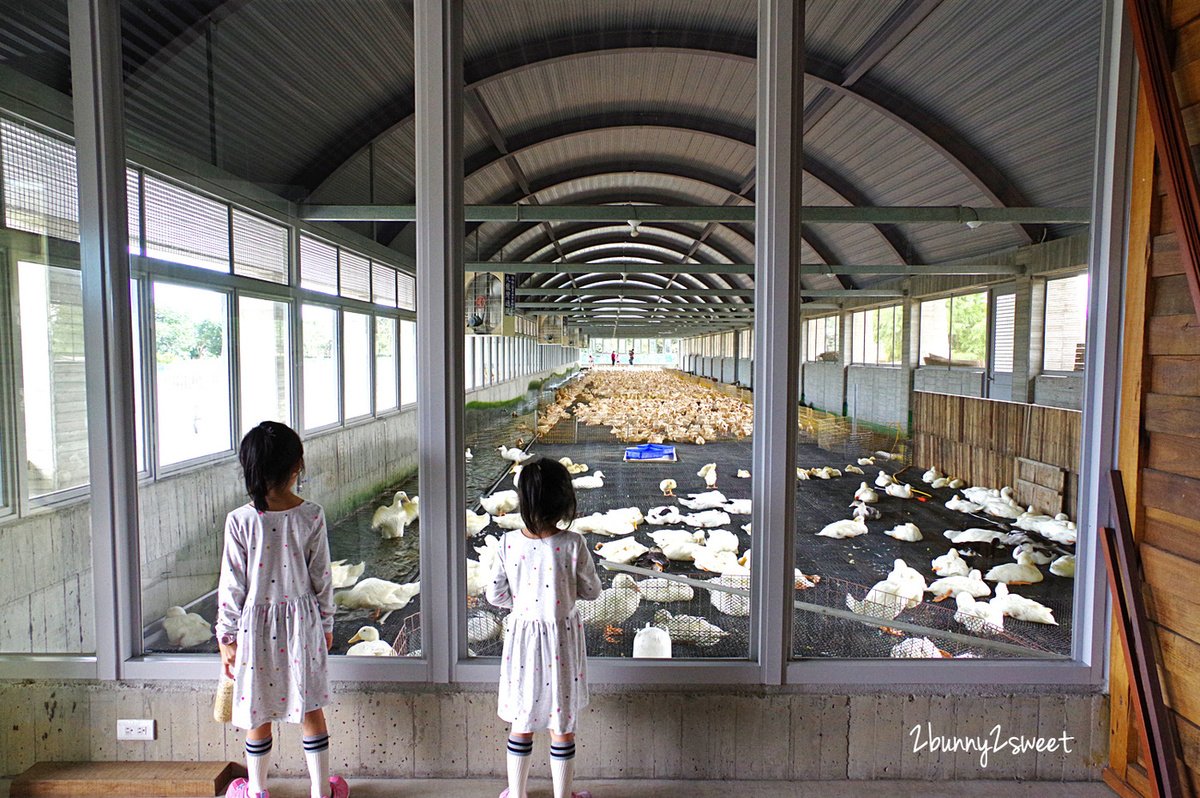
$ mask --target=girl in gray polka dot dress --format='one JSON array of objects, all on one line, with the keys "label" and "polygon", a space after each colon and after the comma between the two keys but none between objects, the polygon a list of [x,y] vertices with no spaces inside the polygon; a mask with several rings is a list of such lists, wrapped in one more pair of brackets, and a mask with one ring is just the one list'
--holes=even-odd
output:
[{"label": "girl in gray polka dot dress", "polygon": [[234,779],[227,792],[228,798],[269,798],[265,783],[272,744],[272,722],[276,720],[302,724],[304,750],[312,783],[311,798],[347,798],[350,789],[342,777],[329,777],[327,728],[322,707],[329,703],[330,691],[326,670],[334,617],[332,579],[324,512],[319,505],[299,498],[292,490],[303,467],[303,446],[297,433],[283,423],[264,421],[244,436],[239,453],[247,490],[253,501],[227,514],[218,595],[217,632],[225,675],[235,681],[232,724],[246,730],[247,779]]},{"label": "girl in gray polka dot dress", "polygon": [[524,529],[511,531],[502,537],[496,571],[486,591],[489,603],[512,610],[506,620],[498,706],[498,716],[512,724],[508,747],[508,786],[500,798],[525,798],[534,730],[549,729],[551,736],[551,765],[554,798],[590,798],[589,792],[572,793],[575,727],[580,712],[588,703],[584,630],[575,600],[597,598],[602,590],[593,559],[582,535],[559,529],[559,524],[574,521],[576,506],[574,489],[567,469],[555,460],[543,458],[524,465],[517,488]]}]

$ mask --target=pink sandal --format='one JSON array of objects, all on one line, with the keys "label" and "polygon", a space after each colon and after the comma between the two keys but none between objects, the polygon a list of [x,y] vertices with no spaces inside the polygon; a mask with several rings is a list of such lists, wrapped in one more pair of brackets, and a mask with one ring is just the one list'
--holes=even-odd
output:
[{"label": "pink sandal", "polygon": [[[252,798],[249,791],[249,784],[247,779],[238,777],[231,782],[226,793],[226,798]],[[260,794],[265,798],[269,798],[269,792],[265,790]]]},{"label": "pink sandal", "polygon": [[331,798],[348,798],[350,793],[349,787],[345,779],[339,776],[334,776],[329,779],[331,790]]}]

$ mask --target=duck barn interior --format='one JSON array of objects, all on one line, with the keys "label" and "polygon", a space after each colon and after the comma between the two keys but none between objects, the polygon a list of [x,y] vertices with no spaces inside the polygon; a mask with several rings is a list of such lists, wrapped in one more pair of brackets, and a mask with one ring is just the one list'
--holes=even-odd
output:
[{"label": "duck barn interior", "polygon": [[[505,729],[494,713],[505,613],[485,602],[501,534],[522,527],[514,488],[529,457],[559,459],[574,476],[580,532],[600,567],[602,597],[582,604],[593,698],[580,727],[580,778],[683,782],[1072,781],[1082,795],[1151,795],[1151,775],[1112,618],[1100,530],[1114,524],[1106,474],[1123,471],[1170,715],[1186,780],[1200,772],[1200,611],[1188,587],[1200,573],[1196,271],[1165,174],[1163,134],[1140,86],[1134,27],[1121,4],[1089,0],[667,0],[509,3],[490,0],[46,0],[0,4],[0,727],[0,779],[40,763],[240,761],[241,733],[207,719],[220,665],[212,630],[225,515],[246,501],[236,448],[243,434],[264,419],[290,424],[306,444],[299,493],[326,508],[336,591],[330,721],[335,769],[354,779],[503,779]],[[1132,0],[1160,15],[1183,130],[1196,140],[1200,2]],[[939,752],[913,745],[914,728],[947,738],[988,736],[996,728],[1021,739],[1071,738],[1053,751]],[[274,773],[303,776],[296,728],[282,728]],[[154,719],[154,740],[118,740],[117,719]]]}]

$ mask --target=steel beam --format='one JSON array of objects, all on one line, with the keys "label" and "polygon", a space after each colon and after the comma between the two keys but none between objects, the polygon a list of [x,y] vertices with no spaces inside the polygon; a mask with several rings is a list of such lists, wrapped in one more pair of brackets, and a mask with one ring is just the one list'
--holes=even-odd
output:
[{"label": "steel beam", "polygon": [[801,295],[810,297],[823,298],[899,298],[905,295],[903,291],[890,289],[809,289],[801,288]]},{"label": "steel beam", "polygon": [[433,683],[447,683],[453,679],[456,661],[467,656],[465,611],[466,557],[462,507],[466,507],[464,447],[464,339],[461,328],[464,302],[463,223],[462,0],[425,0],[414,5],[416,138],[417,304],[417,358],[419,375],[417,395],[418,461],[422,500],[422,542],[420,553],[423,594],[431,598],[422,609],[422,643]]},{"label": "steel beam", "polygon": [[[550,221],[576,221],[601,223],[650,222],[735,223],[750,224],[755,222],[755,206],[573,205],[476,205],[465,208],[465,222],[540,223]],[[890,207],[838,206],[809,206],[804,209],[805,224],[840,224],[969,223],[990,224],[1076,224],[1089,222],[1091,210],[1083,207],[1045,207],[894,206]],[[307,205],[300,208],[300,218],[305,221],[371,222],[415,221],[416,205]]]},{"label": "steel beam", "polygon": [[753,289],[736,289],[676,288],[672,287],[652,288],[625,287],[619,284],[568,288],[558,287],[516,288],[517,296],[591,296],[595,295],[636,297],[677,296],[742,297],[747,298],[755,296]]},{"label": "steel beam", "polygon": [[[749,263],[728,263],[724,264],[621,262],[587,263],[577,262],[501,262],[473,261],[466,264],[466,272],[518,273],[585,274],[614,273],[619,274],[754,274],[756,265]],[[908,276],[927,275],[1014,275],[1022,273],[1022,267],[1008,264],[957,264],[903,265],[887,264],[833,265],[816,263],[800,265],[801,274],[896,275]]]}]

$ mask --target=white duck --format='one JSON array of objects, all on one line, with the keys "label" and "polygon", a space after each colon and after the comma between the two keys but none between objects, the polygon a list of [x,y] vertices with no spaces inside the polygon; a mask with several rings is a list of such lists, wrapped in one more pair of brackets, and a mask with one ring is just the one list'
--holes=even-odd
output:
[{"label": "white duck", "polygon": [[989,570],[984,578],[990,581],[1001,582],[1011,584],[1029,584],[1043,581],[1043,576],[1028,553],[1020,553],[1017,557],[1017,562],[998,565]]},{"label": "white duck", "polygon": [[1076,525],[1070,521],[1065,514],[1061,513],[1054,517],[1026,512],[1017,518],[1013,525],[1021,529],[1038,533],[1049,539],[1059,543],[1068,545],[1076,543],[1077,533]]},{"label": "white duck", "polygon": [[704,479],[707,487],[711,489],[716,486],[717,478],[716,463],[707,463],[696,474]]},{"label": "white duck", "polygon": [[749,515],[752,510],[752,504],[750,499],[731,499],[719,508],[730,514]]},{"label": "white duck", "polygon": [[496,448],[502,458],[510,461],[516,464],[520,464],[534,457],[533,454],[524,452],[518,447],[507,447],[502,445]]},{"label": "white duck", "polygon": [[990,543],[1005,537],[1006,533],[998,530],[978,528],[969,528],[965,530],[946,530],[943,535],[956,545],[967,543]]},{"label": "white duck", "polygon": [[852,464],[849,464],[842,470],[846,473],[851,473],[859,475],[863,475],[866,473],[860,468]]},{"label": "white duck", "polygon": [[[367,578],[359,581],[353,588],[334,593],[334,601],[338,607],[346,610],[361,609],[375,609],[377,614],[384,612],[388,614],[405,607],[420,590],[420,581],[400,584],[377,578]],[[387,614],[382,619],[386,620]]]},{"label": "white duck", "polygon": [[903,593],[904,587],[901,580],[894,580],[890,577],[880,581],[870,588],[863,600],[856,599],[847,592],[845,599],[846,607],[856,614],[892,621],[908,604],[908,596]]},{"label": "white duck", "polygon": [[683,601],[691,601],[694,597],[694,590],[691,585],[673,580],[661,578],[652,578],[636,583],[644,600],[661,603]]},{"label": "white duck", "polygon": [[743,469],[739,469],[736,474],[736,478],[748,479],[751,477],[751,473],[747,470]]},{"label": "white duck", "polygon": [[824,480],[828,480],[843,475],[840,470],[830,467],[821,467],[810,470],[812,475]]},{"label": "white duck", "polygon": [[957,490],[961,489],[965,487],[965,483],[963,480],[955,478],[949,480],[945,487]]},{"label": "white duck", "polygon": [[995,597],[989,602],[994,606],[998,606],[1004,615],[1020,620],[1050,625],[1058,625],[1050,608],[1032,599],[1009,592],[1006,584],[1001,583],[996,586]]},{"label": "white duck", "polygon": [[797,467],[796,472],[797,479],[801,481],[809,481],[811,478],[811,474],[809,470],[803,469]]},{"label": "white duck", "polygon": [[932,488],[937,489],[946,487],[950,484],[951,480],[943,477],[933,480],[930,484]]},{"label": "white duck", "polygon": [[517,510],[520,504],[516,490],[497,491],[489,496],[482,496],[479,502],[485,511],[494,517],[498,517]]},{"label": "white duck", "polygon": [[672,641],[690,643],[705,647],[715,645],[730,633],[700,617],[688,615],[672,615],[667,609],[659,609],[655,614],[654,619],[655,625],[666,630]]},{"label": "white duck", "polygon": [[931,565],[933,572],[939,576],[967,575],[971,570],[956,548],[951,548],[947,553],[933,559]]},{"label": "white duck", "polygon": [[1015,561],[1021,552],[1025,552],[1029,554],[1033,564],[1038,565],[1043,565],[1051,563],[1055,559],[1054,555],[1045,551],[1035,548],[1032,543],[1021,543],[1013,552],[1013,557]]},{"label": "white duck", "polygon": [[467,619],[468,643],[478,643],[493,639],[503,634],[503,626],[494,614],[482,611]]},{"label": "white duck", "polygon": [[398,654],[391,645],[381,640],[378,630],[372,626],[364,626],[359,629],[354,636],[349,639],[348,643],[352,644],[345,654],[348,656],[394,657]]},{"label": "white duck", "polygon": [[911,499],[913,495],[911,486],[905,483],[894,483],[885,486],[886,493],[890,496],[903,499]]},{"label": "white duck", "polygon": [[473,459],[473,454],[470,447],[468,447],[465,452],[465,460],[469,462]]},{"label": "white duck", "polygon": [[660,547],[675,543],[687,543],[699,545],[703,545],[707,534],[703,531],[693,532],[681,529],[665,529],[648,533],[655,543]]},{"label": "white duck", "polygon": [[[713,608],[724,614],[736,617],[748,617],[750,613],[750,596],[715,589],[710,591],[710,600]],[[711,584],[746,590],[750,588],[750,575],[743,575],[729,574],[707,581]]]},{"label": "white duck", "polygon": [[608,541],[597,545],[595,549],[602,559],[617,563],[626,564],[636,559],[650,549],[639,542],[632,536]]},{"label": "white duck", "polygon": [[941,601],[950,596],[955,596],[959,593],[966,592],[977,598],[987,597],[991,592],[990,588],[982,578],[981,573],[978,569],[972,569],[968,575],[948,575],[933,581],[926,590],[935,596],[934,601]]},{"label": "white duck", "polygon": [[466,514],[466,528],[467,534],[473,536],[478,534],[490,524],[491,520],[491,515],[485,512],[477,514],[467,509]]},{"label": "white duck", "polygon": [[923,537],[918,527],[914,523],[908,522],[897,525],[891,529],[883,531],[885,534],[898,540],[909,542],[916,542],[921,541]]},{"label": "white duck", "polygon": [[963,499],[958,496],[954,496],[951,500],[945,502],[945,506],[949,509],[965,513],[976,513],[983,509],[983,505]]},{"label": "white duck", "polygon": [[1063,555],[1050,564],[1049,570],[1054,575],[1067,578],[1073,578],[1075,574],[1075,555]]},{"label": "white duck", "polygon": [[669,478],[662,480],[659,484],[659,488],[664,497],[673,497],[675,488],[678,486],[675,480]]},{"label": "white duck", "polygon": [[965,626],[969,630],[976,633],[984,632],[995,633],[1003,630],[1003,613],[998,606],[992,606],[988,601],[978,601],[969,593],[964,591],[957,594],[955,598],[957,607],[954,617],[955,621]]},{"label": "white duck", "polygon": [[857,459],[857,464],[861,466],[875,465],[875,457],[866,457]]},{"label": "white duck", "polygon": [[739,541],[736,534],[726,529],[718,529],[710,529],[707,534],[706,546],[715,551],[728,551],[737,552],[739,545]]},{"label": "white duck", "polygon": [[816,533],[816,535],[838,539],[843,539],[857,536],[867,534],[868,530],[864,522],[859,519],[849,519],[836,521],[826,525],[823,529]]},{"label": "white duck", "polygon": [[652,525],[677,524],[683,522],[683,517],[676,506],[662,506],[652,508],[647,512],[645,518],[646,522]]},{"label": "white duck", "polygon": [[629,574],[619,573],[614,578],[611,586],[603,590],[596,600],[582,600],[577,602],[581,618],[586,625],[602,627],[616,626],[628,620],[638,608],[641,597],[634,579]]},{"label": "white duck", "polygon": [[499,528],[503,529],[519,529],[525,526],[525,522],[520,513],[509,513],[506,515],[499,515],[492,519]]},{"label": "white duck", "polygon": [[1001,489],[999,497],[992,497],[983,503],[985,512],[996,517],[1011,519],[1015,519],[1026,513],[1024,509],[1012,499],[1012,487],[1005,486]]},{"label": "white duck", "polygon": [[722,492],[716,490],[706,492],[689,494],[690,499],[679,499],[679,504],[689,509],[696,510],[705,510],[716,509],[725,504],[728,500]]},{"label": "white duck", "polygon": [[350,587],[361,577],[365,570],[365,562],[361,562],[356,565],[347,565],[345,560],[339,560],[331,563],[332,588],[337,589],[341,589]]},{"label": "white duck", "polygon": [[736,552],[725,550],[716,550],[705,546],[697,548],[693,554],[693,560],[697,568],[714,573],[748,575],[750,572],[748,567],[740,562]]},{"label": "white duck", "polygon": [[854,495],[854,499],[866,503],[875,503],[879,501],[878,493],[870,487],[864,481],[860,483],[860,486]]},{"label": "white duck", "polygon": [[188,613],[183,607],[175,606],[167,609],[162,622],[163,629],[172,645],[184,648],[189,648],[206,642],[214,636],[210,625],[203,617],[196,613]]},{"label": "white duck", "polygon": [[372,523],[372,529],[379,529],[383,539],[391,539],[403,537],[407,526],[419,517],[418,496],[410,499],[406,491],[399,491],[394,494],[392,504],[379,507],[374,513]]},{"label": "white duck", "polygon": [[492,580],[494,572],[494,568],[487,568],[480,562],[475,560],[467,559],[467,596],[478,596],[484,592],[488,583]]},{"label": "white duck", "polygon": [[731,522],[728,514],[720,510],[709,510],[706,511],[684,515],[681,520],[689,526],[705,528],[711,528],[727,525]]},{"label": "white duck", "polygon": [[881,470],[877,476],[874,483],[877,487],[886,488],[895,482],[894,478],[886,472]]},{"label": "white duck", "polygon": [[935,468],[931,468],[923,474],[922,481],[927,484],[931,484],[937,480],[943,478],[943,475]]},{"label": "white duck", "polygon": [[598,489],[604,487],[604,475],[602,471],[598,470],[589,475],[573,478],[572,483],[576,490],[583,489]]},{"label": "white duck", "polygon": [[624,515],[607,513],[594,513],[587,516],[577,517],[570,527],[573,531],[583,534],[590,533],[613,537],[632,535],[636,530],[637,524]]},{"label": "white duck", "polygon": [[635,634],[633,646],[633,658],[642,658],[670,659],[672,655],[671,650],[671,638],[668,632],[663,628],[649,624]]},{"label": "white duck", "polygon": [[926,637],[919,638],[908,638],[893,646],[890,653],[890,657],[895,658],[942,658],[950,656],[938,648],[935,644]]}]

